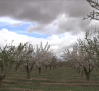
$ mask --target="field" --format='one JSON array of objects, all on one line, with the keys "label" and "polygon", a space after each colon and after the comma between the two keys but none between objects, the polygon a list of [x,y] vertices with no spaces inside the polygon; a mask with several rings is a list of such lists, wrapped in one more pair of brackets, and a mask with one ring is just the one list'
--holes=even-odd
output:
[{"label": "field", "polygon": [[43,68],[42,73],[43,74],[39,75],[37,70],[35,69],[34,68],[31,74],[31,79],[29,80],[26,79],[26,73],[24,69],[21,69],[21,70],[17,72],[13,71],[7,75],[7,76],[3,81],[3,87],[0,91],[99,91],[99,71],[94,71],[92,72],[90,78],[91,76],[91,80],[89,82],[87,81],[86,80],[85,76],[81,76],[74,70],[69,67],[59,67],[55,69],[51,69],[53,70],[49,71],[49,68],[47,74]]}]

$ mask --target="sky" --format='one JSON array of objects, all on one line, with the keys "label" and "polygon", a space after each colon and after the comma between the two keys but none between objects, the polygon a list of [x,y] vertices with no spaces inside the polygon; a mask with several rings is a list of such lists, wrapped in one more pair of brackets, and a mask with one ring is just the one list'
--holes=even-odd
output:
[{"label": "sky", "polygon": [[7,40],[7,42],[12,42],[10,41],[14,40],[14,44],[16,45],[21,42],[29,42],[33,44],[34,45],[39,44],[42,42],[44,46],[47,42],[50,44],[51,48],[55,54],[59,57],[63,50],[68,48],[72,48],[72,47],[79,38],[83,39],[86,29],[90,28],[92,26],[98,27],[99,22],[94,20],[90,20],[90,19],[83,20],[83,18],[87,16],[93,9],[86,0],[0,0],[0,45],[3,46],[5,45],[5,40]]}]

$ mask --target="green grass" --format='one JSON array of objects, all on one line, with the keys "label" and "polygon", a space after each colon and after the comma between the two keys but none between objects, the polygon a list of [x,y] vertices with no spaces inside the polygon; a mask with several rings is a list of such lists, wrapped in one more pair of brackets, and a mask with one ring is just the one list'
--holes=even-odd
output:
[{"label": "green grass", "polygon": [[33,69],[33,71],[31,73],[31,79],[29,80],[26,79],[26,71],[25,73],[24,69],[19,69],[21,70],[17,72],[13,71],[7,75],[7,76],[4,80],[3,85],[3,89],[0,89],[0,91],[40,91],[38,90],[47,91],[99,91],[99,70],[98,72],[94,71],[92,72],[90,77],[91,81],[89,81],[89,82],[85,80],[87,78],[84,76],[80,76],[76,71],[71,68],[67,67],[59,67],[61,68],[57,68],[47,72],[46,74],[44,69],[42,70],[42,74],[40,75],[39,76],[38,71],[37,69]]}]

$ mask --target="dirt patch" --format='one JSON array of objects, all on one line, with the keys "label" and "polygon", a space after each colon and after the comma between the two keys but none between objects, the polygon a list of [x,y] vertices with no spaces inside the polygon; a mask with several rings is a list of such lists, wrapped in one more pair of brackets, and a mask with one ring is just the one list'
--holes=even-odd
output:
[{"label": "dirt patch", "polygon": [[99,86],[99,84],[95,83],[43,83],[41,84],[48,85],[57,85],[70,86],[80,86],[84,85],[89,86]]},{"label": "dirt patch", "polygon": [[[8,88],[8,90],[17,90],[28,91],[45,91],[43,90],[39,90],[29,89],[17,88]],[[2,89],[4,89],[3,87]]]},{"label": "dirt patch", "polygon": [[49,79],[45,79],[41,78],[43,79],[39,78],[32,78],[30,79],[39,80],[47,80]]},{"label": "dirt patch", "polygon": [[15,78],[20,79],[18,78],[22,79],[26,79],[27,78],[23,77],[19,76],[21,77],[5,77],[8,78]]},{"label": "dirt patch", "polygon": [[72,83],[76,82],[80,82],[83,83],[81,82],[86,83],[99,83],[99,81],[95,81],[91,80],[89,81],[83,80],[59,80],[56,82],[74,82]]}]

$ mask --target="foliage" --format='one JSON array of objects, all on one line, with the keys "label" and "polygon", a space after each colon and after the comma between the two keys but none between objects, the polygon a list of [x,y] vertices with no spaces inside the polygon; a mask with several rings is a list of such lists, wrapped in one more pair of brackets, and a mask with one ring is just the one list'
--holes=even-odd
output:
[{"label": "foliage", "polygon": [[90,5],[92,7],[97,10],[93,10],[92,13],[91,11],[89,15],[88,13],[86,18],[83,19],[88,19],[89,17],[92,21],[92,19],[97,20],[99,20],[99,11],[98,13],[99,7],[99,1],[97,0],[86,0]]},{"label": "foliage", "polygon": [[90,74],[93,69],[97,66],[99,66],[98,62],[99,64],[99,33],[97,31],[91,32],[93,31],[86,31],[85,38],[84,40],[78,39],[78,41],[75,45],[74,47],[73,45],[73,50],[71,51],[68,49],[64,51],[62,56],[65,60],[69,61],[70,66],[74,69],[76,70],[80,73],[81,73],[85,72],[86,76],[86,80],[90,80]]},{"label": "foliage", "polygon": [[0,47],[0,62],[1,74],[5,74],[6,75],[10,67],[11,68],[12,67],[15,61],[14,59],[15,53],[14,52],[15,46],[12,45],[13,41],[12,42],[8,44],[6,42],[6,44],[4,47]]}]

